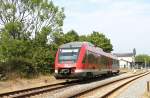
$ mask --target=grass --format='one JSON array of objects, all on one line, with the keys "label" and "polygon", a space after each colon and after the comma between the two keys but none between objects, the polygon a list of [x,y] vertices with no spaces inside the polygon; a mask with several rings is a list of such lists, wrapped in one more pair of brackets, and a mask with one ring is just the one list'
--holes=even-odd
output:
[{"label": "grass", "polygon": [[48,76],[40,76],[36,78],[32,79],[26,79],[22,78],[24,79],[18,78],[14,79],[5,81],[0,81],[0,93],[2,93],[12,91],[23,89],[35,87],[41,86],[49,84],[57,83],[62,81],[64,80],[59,81],[55,79],[52,75]]}]

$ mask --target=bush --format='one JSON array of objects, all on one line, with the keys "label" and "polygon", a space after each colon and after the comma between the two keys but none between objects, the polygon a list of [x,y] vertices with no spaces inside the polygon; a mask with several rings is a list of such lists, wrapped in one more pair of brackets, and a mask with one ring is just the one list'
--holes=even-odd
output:
[{"label": "bush", "polygon": [[1,74],[6,77],[10,79],[13,78],[21,77],[22,78],[31,78],[37,76],[38,76],[38,74],[37,70],[33,65],[31,61],[30,63],[30,61],[23,58],[12,58],[14,59],[9,59],[9,60],[0,64],[0,66]]},{"label": "bush", "polygon": [[52,68],[53,70],[52,66],[54,62],[54,58],[51,53],[49,48],[41,47],[36,47],[35,51],[34,52],[32,60],[35,62],[34,65],[35,66],[36,66],[39,73],[44,74],[49,74],[53,72]]},{"label": "bush", "polygon": [[54,51],[50,51],[50,46],[46,44],[37,44],[40,43],[35,41],[37,40],[27,40],[10,39],[3,41],[0,45],[0,78],[3,77],[7,77],[7,79],[15,78],[16,77],[31,78],[36,77],[40,74],[49,74],[53,72],[53,70],[52,66],[54,63]]}]

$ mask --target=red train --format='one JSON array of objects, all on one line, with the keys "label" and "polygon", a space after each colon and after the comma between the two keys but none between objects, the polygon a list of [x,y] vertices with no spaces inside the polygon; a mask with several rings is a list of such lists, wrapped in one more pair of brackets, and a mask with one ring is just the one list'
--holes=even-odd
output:
[{"label": "red train", "polygon": [[64,44],[60,46],[57,52],[55,62],[55,77],[56,79],[63,78],[89,78],[94,77],[98,75],[100,75],[114,73],[116,74],[119,73],[119,62],[116,56],[113,55],[109,53],[104,52],[101,48],[96,47],[92,44],[88,42],[69,42],[71,43]]}]

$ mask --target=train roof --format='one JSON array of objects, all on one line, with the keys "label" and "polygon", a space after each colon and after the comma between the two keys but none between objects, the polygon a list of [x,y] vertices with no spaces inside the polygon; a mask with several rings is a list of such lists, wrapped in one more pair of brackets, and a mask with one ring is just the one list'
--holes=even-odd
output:
[{"label": "train roof", "polygon": [[[118,60],[117,56],[110,53],[107,53],[103,51],[104,50],[98,47],[94,47],[96,46],[89,42],[69,42],[71,43],[67,43],[60,46],[59,48],[70,48],[70,47],[74,48],[77,47],[75,48],[79,47],[79,48],[84,44],[92,48],[89,49],[92,51],[94,51],[99,54],[112,58]],[[93,50],[93,48],[94,48],[94,49]]]},{"label": "train roof", "polygon": [[[101,55],[103,55],[107,57],[109,57],[118,60],[118,57],[115,55],[110,53],[104,52],[103,49],[99,48],[99,47],[95,47],[95,49],[92,49],[93,50],[97,53]],[[91,49],[90,50],[91,50]]]},{"label": "train roof", "polygon": [[84,44],[88,45],[89,46],[94,46],[92,43],[88,42],[69,42],[71,43],[67,43],[60,46],[59,48],[65,48],[76,47],[80,47]]},{"label": "train roof", "polygon": [[107,57],[111,57],[110,58],[118,60],[118,57],[115,55],[110,53],[104,52],[102,48],[96,47],[93,48],[95,49],[89,49],[92,51],[96,52],[96,53]]}]

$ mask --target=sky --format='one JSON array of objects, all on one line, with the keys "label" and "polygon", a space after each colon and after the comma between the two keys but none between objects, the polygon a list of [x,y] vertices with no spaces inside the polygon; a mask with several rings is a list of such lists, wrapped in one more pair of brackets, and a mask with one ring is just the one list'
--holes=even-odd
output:
[{"label": "sky", "polygon": [[93,30],[94,31],[97,31],[102,33],[106,35],[106,37],[110,39],[113,46],[114,53],[125,53],[132,52],[134,47],[136,50],[137,54],[146,54],[150,55],[150,0],[51,0],[55,3],[54,4],[59,6],[60,7],[64,7],[65,11],[66,18],[65,18],[63,27],[63,31],[66,32],[73,29],[73,30],[77,31],[79,35],[84,35],[91,34]]}]

